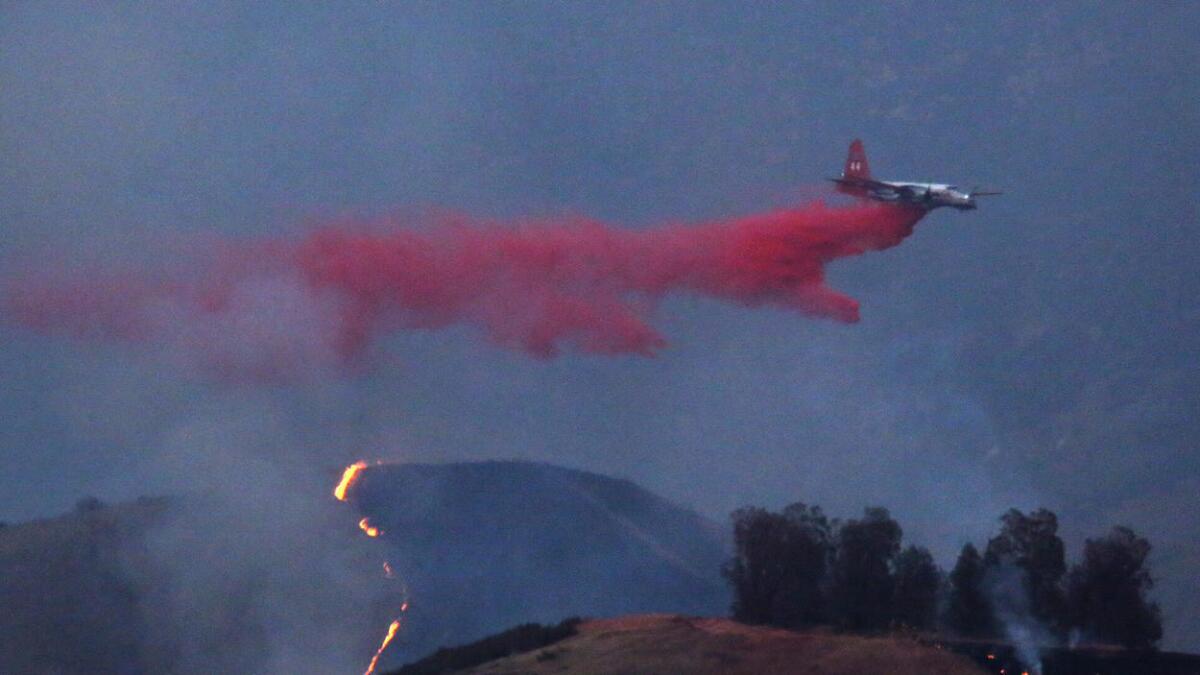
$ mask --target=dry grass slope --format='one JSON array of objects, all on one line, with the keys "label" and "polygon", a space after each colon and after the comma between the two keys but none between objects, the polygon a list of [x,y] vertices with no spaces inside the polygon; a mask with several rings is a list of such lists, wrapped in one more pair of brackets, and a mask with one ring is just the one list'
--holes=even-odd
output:
[{"label": "dry grass slope", "polygon": [[674,615],[645,615],[590,621],[581,624],[577,635],[547,647],[491,662],[466,671],[478,675],[546,675],[551,673],[644,675],[705,674],[759,675],[763,673],[788,674],[854,675],[885,673],[892,675],[981,675],[985,672],[964,657],[904,639],[887,637],[863,637],[820,632],[800,633],[743,625],[725,619],[691,618]]}]

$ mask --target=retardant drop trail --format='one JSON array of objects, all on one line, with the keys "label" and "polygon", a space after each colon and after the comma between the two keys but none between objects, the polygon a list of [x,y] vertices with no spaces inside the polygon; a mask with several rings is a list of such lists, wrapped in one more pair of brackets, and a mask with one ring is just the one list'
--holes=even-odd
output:
[{"label": "retardant drop trail", "polygon": [[47,333],[156,343],[179,350],[205,366],[235,377],[273,376],[316,362],[351,363],[375,338],[392,331],[470,325],[497,344],[546,358],[566,349],[590,353],[651,355],[667,344],[650,320],[657,301],[673,292],[707,296],[747,306],[773,306],[848,323],[859,321],[859,302],[826,286],[825,267],[832,260],[896,246],[909,235],[925,211],[900,205],[866,202],[834,207],[819,203],[727,220],[629,230],[582,218],[501,223],[458,217],[434,217],[418,223],[377,222],[328,225],[297,239],[227,240],[208,256],[199,254],[154,275],[133,264],[82,275],[68,273],[66,261],[41,261],[36,274],[12,275],[5,282],[4,314],[16,323]]}]

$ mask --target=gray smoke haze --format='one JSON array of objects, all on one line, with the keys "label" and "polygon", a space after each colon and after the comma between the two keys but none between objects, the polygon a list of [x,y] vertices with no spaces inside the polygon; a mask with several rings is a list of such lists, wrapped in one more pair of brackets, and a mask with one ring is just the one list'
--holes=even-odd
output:
[{"label": "gray smoke haze", "polygon": [[[1193,4],[1015,6],[912,2],[845,8],[823,3],[744,7],[735,4],[339,3],[323,9],[188,2],[151,4],[6,3],[0,19],[0,275],[35,261],[141,261],[162,240],[293,232],[326,216],[440,205],[488,216],[581,212],[628,225],[722,217],[783,202],[839,168],[848,140],[861,135],[877,172],[890,178],[976,182],[1008,192],[972,214],[935,213],[899,249],[837,264],[830,282],[863,301],[863,323],[848,327],[689,299],[668,300],[659,311],[672,346],[656,359],[569,356],[540,362],[481,343],[465,330],[396,334],[361,372],[320,371],[310,381],[266,387],[212,382],[180,353],[45,338],[0,322],[0,519],[17,520],[61,512],[84,493],[115,500],[170,491],[200,493],[259,516],[242,568],[257,568],[295,554],[312,556],[313,578],[279,578],[267,586],[260,611],[298,587],[353,578],[353,564],[304,549],[324,537],[330,472],[359,457],[431,461],[513,457],[619,474],[718,519],[741,504],[817,503],[836,515],[881,503],[947,567],[963,540],[986,541],[1006,507],[1057,510],[1069,550],[1118,522],[1151,539],[1169,647],[1200,649],[1200,519],[1195,518],[1200,391],[1196,158],[1200,153],[1200,8]],[[251,300],[289,298],[287,286],[254,289]],[[218,477],[248,464],[231,493]],[[164,307],[182,335],[211,327],[189,325]],[[232,512],[199,527],[218,536]],[[280,645],[280,667],[303,658]],[[174,544],[166,531],[159,554],[169,561]],[[280,517],[274,536],[257,529]]]},{"label": "gray smoke haze", "polygon": [[1041,624],[1033,614],[1030,607],[1028,585],[1025,573],[1013,564],[1001,564],[990,569],[983,581],[986,592],[993,611],[1002,626],[1004,633],[1011,642],[1019,659],[1026,669],[1035,675],[1042,675],[1041,649],[1057,645],[1058,641],[1047,627]]},{"label": "gray smoke haze", "polygon": [[[390,611],[398,614],[399,588],[381,578],[381,551],[357,532],[358,511],[333,499],[331,492],[340,471],[329,465],[329,456],[296,439],[296,430],[305,426],[270,396],[254,392],[227,393],[214,399],[195,398],[161,444],[146,457],[147,466],[165,490],[190,496],[173,509],[175,516],[156,524],[136,547],[129,573],[149,570],[158,582],[144,589],[140,602],[147,615],[146,662],[152,671],[188,673],[233,672],[361,672],[390,618],[378,610],[390,601]],[[319,400],[328,406],[327,392],[313,395]]]}]

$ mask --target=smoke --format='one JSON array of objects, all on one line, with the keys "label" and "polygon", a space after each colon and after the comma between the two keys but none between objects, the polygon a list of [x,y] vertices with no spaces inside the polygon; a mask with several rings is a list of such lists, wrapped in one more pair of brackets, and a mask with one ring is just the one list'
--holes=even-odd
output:
[{"label": "smoke", "polygon": [[434,329],[460,324],[472,327],[494,343],[545,358],[567,350],[589,353],[652,355],[668,343],[649,321],[656,302],[671,293],[691,293],[751,306],[769,306],[848,323],[859,321],[859,303],[824,284],[827,262],[897,245],[910,234],[924,211],[868,202],[833,208],[818,201],[807,206],[694,225],[668,225],[641,231],[623,230],[585,217],[504,223],[440,214],[421,219],[329,224],[297,239],[227,240],[168,260],[146,252],[149,259],[123,268],[72,272],[65,260],[34,261],[36,271],[10,275],[4,284],[3,313],[20,325],[50,334],[144,342],[167,348],[168,354],[228,377],[268,378],[355,364],[379,336],[395,330]]},{"label": "smoke", "polygon": [[[625,231],[584,217],[504,223],[439,213],[423,218],[329,223],[303,236],[212,241],[194,247],[134,245],[120,258],[82,269],[63,251],[44,256],[0,277],[0,318],[45,335],[120,342],[158,354],[178,370],[256,382],[299,377],[321,395],[338,381],[322,376],[360,365],[380,338],[394,331],[468,327],[497,345],[544,358],[566,351],[651,356],[668,344],[651,321],[658,300],[680,292],[751,306],[768,306],[847,323],[859,320],[859,303],[825,285],[825,266],[833,260],[898,245],[924,213],[886,204],[861,203],[838,207],[815,204],[714,222]],[[212,406],[200,406],[179,419],[151,463],[157,480],[202,497],[150,533],[139,559],[163,581],[144,590],[149,662],[171,671],[339,672],[357,666],[378,646],[382,610],[395,612],[395,590],[381,586],[378,557],[363,554],[355,514],[331,509],[328,448],[346,448],[322,425],[320,450],[303,441],[299,422],[276,408],[269,390],[217,388]]]},{"label": "smoke", "polygon": [[173,516],[152,527],[141,542],[131,542],[126,574],[138,581],[138,605],[145,619],[142,659],[150,672],[202,673],[221,672],[357,672],[377,644],[377,632],[385,621],[376,605],[394,606],[396,590],[381,584],[376,551],[358,540],[355,514],[344,511],[328,494],[334,472],[295,442],[295,425],[265,397],[242,395],[221,395],[207,405],[199,405],[173,430],[151,462],[154,472],[187,496],[176,501]]},{"label": "smoke", "polygon": [[984,579],[984,584],[994,615],[999,622],[1006,636],[1012,644],[1021,663],[1034,675],[1042,675],[1041,647],[1056,643],[1053,633],[1032,614],[1026,573],[1014,564],[1005,563],[988,569]]}]

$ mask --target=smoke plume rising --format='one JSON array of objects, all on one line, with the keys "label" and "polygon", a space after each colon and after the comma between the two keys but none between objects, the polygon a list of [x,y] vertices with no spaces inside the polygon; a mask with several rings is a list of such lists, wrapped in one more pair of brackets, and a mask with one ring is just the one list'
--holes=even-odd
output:
[{"label": "smoke plume rising", "polygon": [[274,376],[317,364],[344,365],[361,356],[375,338],[389,331],[469,325],[499,345],[547,358],[565,349],[589,353],[651,355],[667,344],[648,319],[657,300],[671,293],[691,293],[751,306],[768,305],[849,323],[859,321],[859,303],[825,285],[825,265],[836,259],[895,246],[911,233],[924,211],[868,202],[836,207],[820,203],[696,225],[670,225],[638,231],[619,229],[585,217],[503,223],[440,214],[417,222],[335,223],[296,239],[229,240],[170,264],[94,271],[86,275],[67,270],[63,261],[42,261],[36,273],[11,276],[5,287],[4,312],[17,323],[46,333],[140,341],[180,347],[176,352],[229,376]]}]

